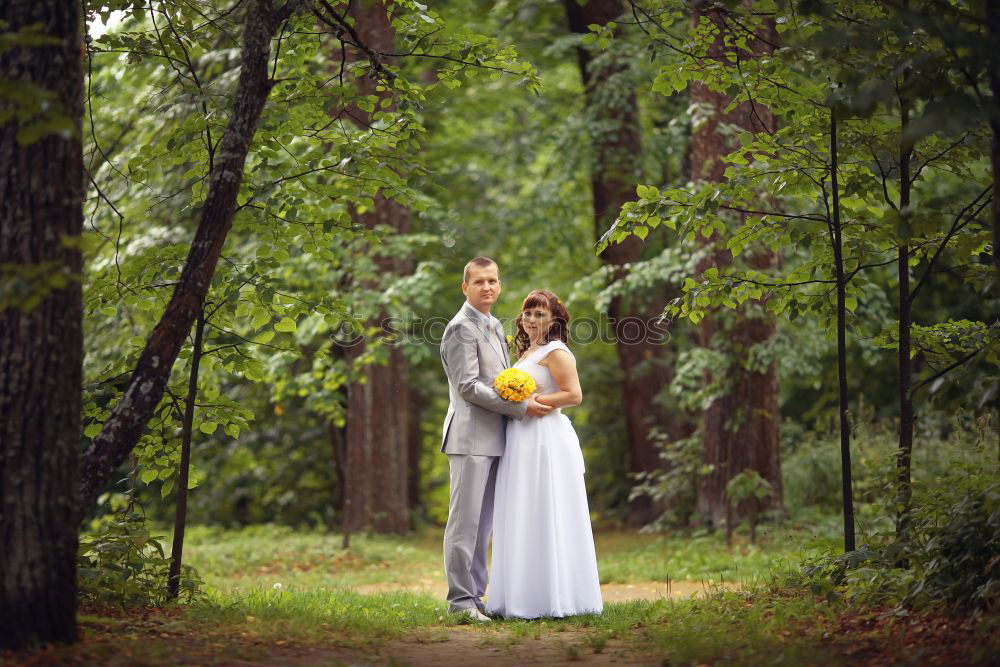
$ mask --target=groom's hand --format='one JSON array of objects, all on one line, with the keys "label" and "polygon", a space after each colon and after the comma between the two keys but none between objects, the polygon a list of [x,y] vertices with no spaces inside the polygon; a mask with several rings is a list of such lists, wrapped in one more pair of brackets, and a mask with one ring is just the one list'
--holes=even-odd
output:
[{"label": "groom's hand", "polygon": [[528,405],[526,415],[532,417],[538,417],[545,416],[554,409],[552,407],[537,402],[535,393],[528,398]]}]

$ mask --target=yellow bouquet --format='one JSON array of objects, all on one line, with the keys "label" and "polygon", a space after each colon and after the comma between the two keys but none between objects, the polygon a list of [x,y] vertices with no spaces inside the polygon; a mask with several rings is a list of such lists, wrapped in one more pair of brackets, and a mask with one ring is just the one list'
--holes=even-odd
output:
[{"label": "yellow bouquet", "polygon": [[531,375],[519,369],[510,368],[501,372],[496,378],[494,382],[494,387],[503,399],[518,402],[525,400],[535,391],[536,385]]}]

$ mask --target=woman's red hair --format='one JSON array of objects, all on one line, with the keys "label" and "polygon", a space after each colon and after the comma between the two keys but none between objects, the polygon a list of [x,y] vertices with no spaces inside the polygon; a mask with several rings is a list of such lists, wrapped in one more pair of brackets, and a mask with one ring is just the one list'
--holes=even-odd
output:
[{"label": "woman's red hair", "polygon": [[545,342],[560,340],[564,343],[568,342],[568,328],[569,316],[568,311],[555,294],[550,291],[542,289],[537,289],[530,292],[525,298],[522,304],[521,309],[516,319],[516,343],[519,357],[530,347],[530,339],[522,325],[522,318],[525,310],[531,308],[546,308],[552,313],[552,320],[545,337]]}]

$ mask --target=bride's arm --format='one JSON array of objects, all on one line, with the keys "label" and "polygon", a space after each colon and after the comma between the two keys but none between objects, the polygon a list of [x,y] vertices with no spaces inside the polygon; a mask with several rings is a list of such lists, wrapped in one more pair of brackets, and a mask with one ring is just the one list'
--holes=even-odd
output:
[{"label": "bride's arm", "polygon": [[560,388],[560,391],[539,396],[535,399],[540,403],[557,408],[575,406],[582,402],[582,393],[574,358],[568,351],[556,349],[547,355],[548,368]]}]

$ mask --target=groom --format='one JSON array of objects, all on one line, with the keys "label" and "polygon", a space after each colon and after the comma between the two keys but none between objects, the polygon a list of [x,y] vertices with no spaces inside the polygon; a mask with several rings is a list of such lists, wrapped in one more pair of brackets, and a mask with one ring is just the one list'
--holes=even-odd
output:
[{"label": "groom", "polygon": [[448,519],[444,537],[444,555],[450,611],[464,614],[471,620],[488,621],[481,598],[487,586],[487,548],[492,529],[494,490],[498,462],[505,449],[506,417],[522,420],[526,416],[543,416],[553,408],[535,402],[534,397],[518,402],[503,400],[493,388],[493,381],[510,363],[502,325],[489,313],[501,291],[498,265],[489,258],[477,257],[465,265],[462,287],[466,302],[445,328],[440,348],[441,359],[448,379],[450,403],[443,427],[442,450],[448,457],[450,470],[450,498]]}]

